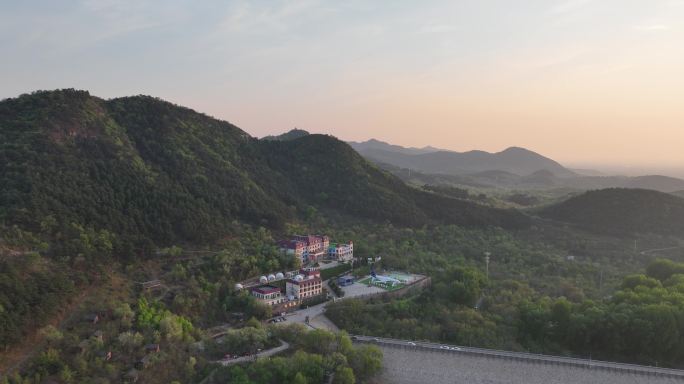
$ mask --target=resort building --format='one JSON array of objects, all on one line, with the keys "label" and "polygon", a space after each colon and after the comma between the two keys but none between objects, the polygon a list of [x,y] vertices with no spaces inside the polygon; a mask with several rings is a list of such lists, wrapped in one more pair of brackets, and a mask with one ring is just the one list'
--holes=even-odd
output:
[{"label": "resort building", "polygon": [[305,243],[299,241],[293,240],[287,240],[279,242],[280,251],[285,253],[294,257],[301,262],[302,265],[305,264],[308,258],[308,252]]},{"label": "resort building", "polygon": [[251,295],[257,298],[261,302],[265,304],[273,306],[281,303],[284,301],[284,297],[282,296],[280,288],[272,285],[266,285],[262,286],[251,288]]},{"label": "resort building", "polygon": [[317,268],[306,268],[301,270],[300,269],[300,274],[286,281],[286,296],[291,300],[300,300],[309,298],[323,294],[322,284],[322,280],[320,276],[320,270]]},{"label": "resort building", "polygon": [[310,235],[303,236],[299,235],[295,235],[292,239],[279,242],[280,250],[299,259],[302,265],[316,261],[327,254],[330,243],[328,236]]},{"label": "resort building", "polygon": [[329,237],[324,235],[321,236],[317,235],[309,235],[303,236],[299,235],[295,235],[293,240],[301,242],[306,244],[307,250],[309,254],[315,255],[325,253],[329,246],[330,242]]}]

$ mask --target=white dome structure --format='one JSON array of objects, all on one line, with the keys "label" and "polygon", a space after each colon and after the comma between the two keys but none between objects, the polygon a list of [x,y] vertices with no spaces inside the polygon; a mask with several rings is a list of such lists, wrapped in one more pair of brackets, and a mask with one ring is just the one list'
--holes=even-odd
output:
[{"label": "white dome structure", "polygon": [[282,272],[278,272],[275,276],[276,279],[278,280],[282,280],[284,278],[284,274]]},{"label": "white dome structure", "polygon": [[270,281],[274,281],[276,278],[277,277],[273,274],[269,274],[267,278],[269,282]]},{"label": "white dome structure", "polygon": [[294,279],[296,281],[303,281],[304,279],[305,278],[301,275],[299,274],[295,276]]},{"label": "white dome structure", "polygon": [[268,282],[268,278],[265,276],[261,276],[259,280],[261,284],[262,283],[263,284]]},{"label": "white dome structure", "polygon": [[238,291],[243,289],[245,287],[241,284],[237,283],[236,285],[235,283],[235,290],[239,290]]}]

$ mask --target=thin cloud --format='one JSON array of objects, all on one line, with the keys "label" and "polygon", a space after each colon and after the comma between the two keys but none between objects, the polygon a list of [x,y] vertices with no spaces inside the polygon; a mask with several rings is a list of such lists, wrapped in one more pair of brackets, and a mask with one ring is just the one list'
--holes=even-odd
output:
[{"label": "thin cloud", "polygon": [[650,25],[639,25],[634,27],[634,29],[641,31],[661,31],[670,30],[671,28],[670,26],[662,24],[654,24]]},{"label": "thin cloud", "polygon": [[556,4],[551,8],[549,12],[556,15],[563,14],[574,11],[578,9],[583,7],[594,0],[566,0]]},{"label": "thin cloud", "polygon": [[446,33],[454,31],[459,29],[460,28],[456,25],[450,24],[431,24],[425,26],[421,28],[419,32],[422,33]]}]

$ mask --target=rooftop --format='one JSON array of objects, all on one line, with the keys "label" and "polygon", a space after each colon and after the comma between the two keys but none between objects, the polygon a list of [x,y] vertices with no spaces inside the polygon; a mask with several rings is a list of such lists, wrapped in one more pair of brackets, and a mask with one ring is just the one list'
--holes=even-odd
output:
[{"label": "rooftop", "polygon": [[257,292],[261,294],[269,294],[279,292],[282,290],[280,288],[272,285],[265,285],[263,286],[255,287],[251,289],[253,292]]},{"label": "rooftop", "polygon": [[317,282],[321,282],[322,281],[320,277],[316,276],[316,277],[305,279],[301,281],[298,281],[293,279],[289,279],[288,282],[299,285],[302,284],[306,285]]}]

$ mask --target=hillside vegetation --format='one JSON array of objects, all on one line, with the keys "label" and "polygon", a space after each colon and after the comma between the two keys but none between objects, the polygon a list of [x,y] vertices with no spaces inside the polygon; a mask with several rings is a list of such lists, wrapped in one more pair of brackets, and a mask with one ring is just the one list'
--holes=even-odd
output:
[{"label": "hillside vegetation", "polygon": [[[103,100],[82,90],[41,91],[0,102],[0,278],[3,289],[0,295],[0,341],[4,345],[14,343],[45,322],[79,290],[83,289],[97,273],[104,266],[139,262],[158,253],[159,248],[179,244],[193,248],[207,248],[241,236],[239,227],[268,228],[280,237],[286,225],[306,221],[317,215],[414,227],[443,224],[470,226],[520,228],[528,226],[528,218],[515,211],[499,210],[456,199],[426,193],[409,187],[397,178],[369,164],[345,143],[329,136],[309,135],[286,141],[258,140],[231,124],[155,98],[140,96]],[[273,238],[258,248],[266,253],[256,258],[260,251],[240,255],[240,268],[232,269],[230,279],[238,279],[238,271],[254,273],[290,264],[276,257]],[[22,255],[31,254],[37,261],[25,264]]]},{"label": "hillside vegetation", "polygon": [[684,199],[668,194],[655,191],[638,189],[604,189],[602,190],[590,191],[543,210],[539,212],[541,216],[560,221],[571,223],[590,230],[619,235],[639,233],[654,233],[668,235],[684,235]]},{"label": "hillside vegetation", "polygon": [[[305,217],[310,208],[329,209],[363,218],[417,226],[434,223],[469,225],[524,226],[527,218],[516,212],[496,210],[465,202],[419,192],[406,186],[398,179],[369,164],[346,144],[331,137],[311,135],[288,141],[256,140],[233,125],[152,97],[142,96],[105,100],[94,97],[83,91],[63,90],[36,93],[0,102],[0,220],[49,237],[54,240],[91,231],[93,236],[111,240],[114,254],[149,253],[156,245],[189,242],[208,242],[225,235],[233,220],[277,229],[287,222]],[[73,249],[60,249],[56,245],[52,250],[62,254],[75,253]],[[72,235],[62,228],[73,228]]]}]

